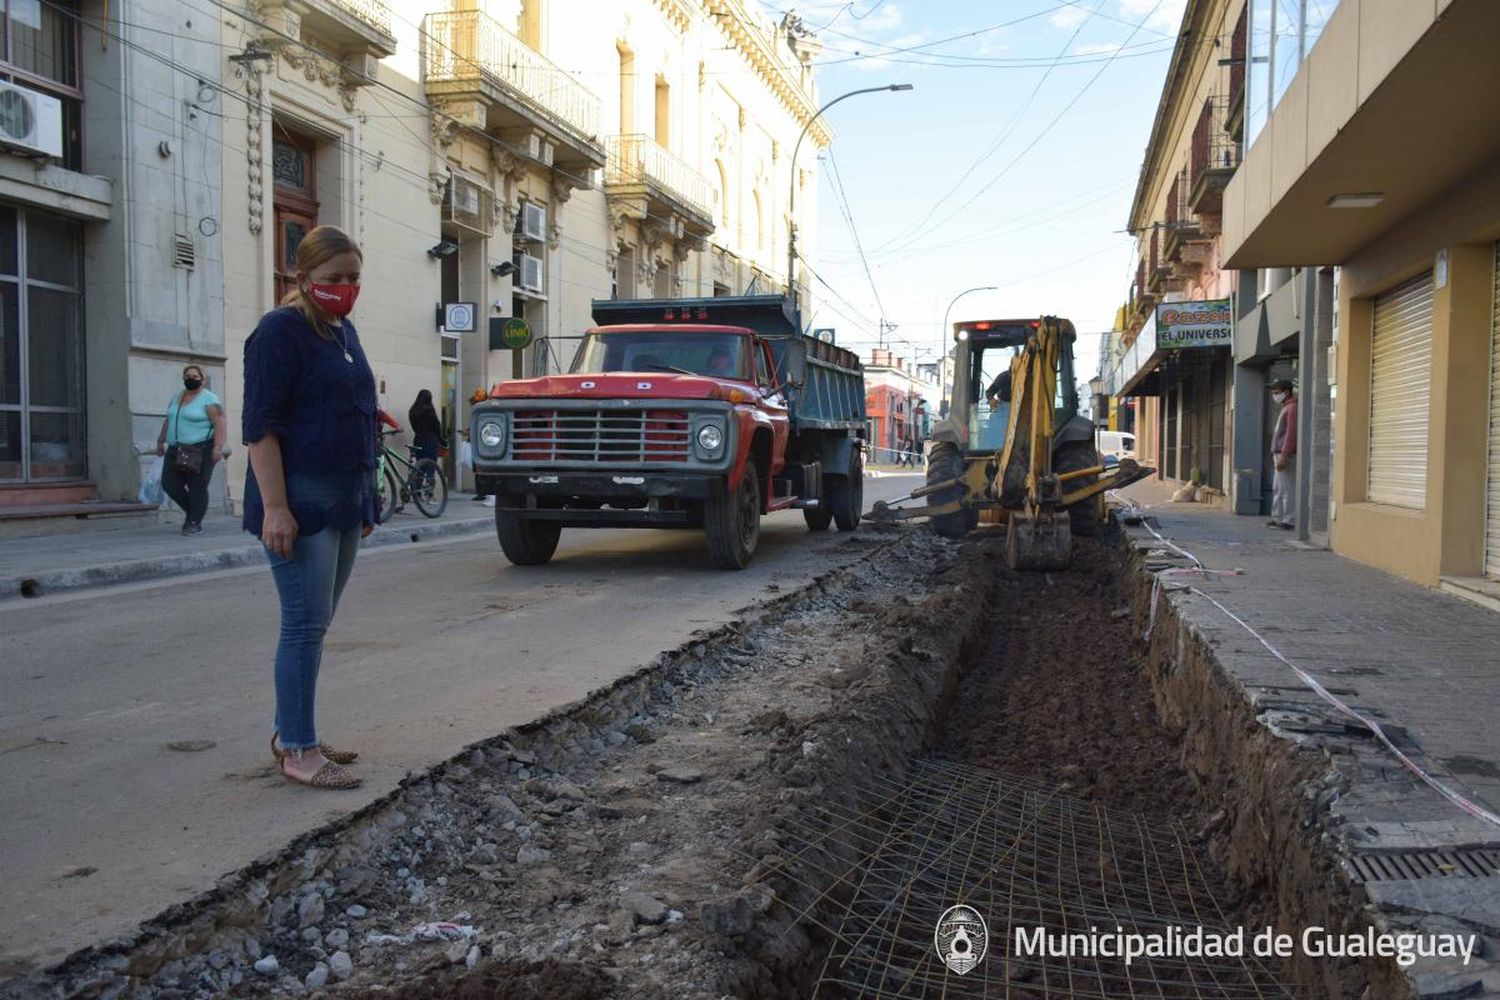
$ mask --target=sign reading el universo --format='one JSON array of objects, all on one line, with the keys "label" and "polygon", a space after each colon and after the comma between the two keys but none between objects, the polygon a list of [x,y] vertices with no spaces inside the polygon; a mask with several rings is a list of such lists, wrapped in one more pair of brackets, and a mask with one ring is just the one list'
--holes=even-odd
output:
[{"label": "sign reading el universo", "polygon": [[1156,307],[1157,348],[1164,349],[1223,346],[1233,346],[1233,316],[1231,299],[1217,299],[1204,301],[1164,303]]}]

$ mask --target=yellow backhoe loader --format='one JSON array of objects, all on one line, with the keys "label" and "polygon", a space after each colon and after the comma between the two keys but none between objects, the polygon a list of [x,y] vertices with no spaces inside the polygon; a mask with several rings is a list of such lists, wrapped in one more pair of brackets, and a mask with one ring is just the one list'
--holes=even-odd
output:
[{"label": "yellow backhoe loader", "polygon": [[[889,503],[878,503],[867,518],[884,522],[928,516],[935,530],[948,537],[961,537],[981,523],[1004,524],[1006,561],[1012,569],[1061,569],[1070,564],[1073,534],[1091,535],[1104,520],[1103,491],[1128,485],[1155,472],[1128,459],[1108,468],[1100,463],[1091,420],[1079,414],[1073,351],[1076,333],[1070,321],[1048,316],[1032,320],[967,321],[955,324],[955,377],[950,414],[934,428],[925,486]],[[895,504],[926,498],[926,507],[899,507]]]}]

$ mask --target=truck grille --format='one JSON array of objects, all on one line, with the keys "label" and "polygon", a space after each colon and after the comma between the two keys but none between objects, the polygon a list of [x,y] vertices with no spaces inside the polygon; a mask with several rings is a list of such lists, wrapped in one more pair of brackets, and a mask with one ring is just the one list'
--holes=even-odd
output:
[{"label": "truck grille", "polygon": [[680,410],[653,410],[626,412],[611,410],[547,410],[521,410],[515,413],[512,455],[515,460],[540,462],[611,463],[685,462],[690,458],[690,424],[688,414]]}]

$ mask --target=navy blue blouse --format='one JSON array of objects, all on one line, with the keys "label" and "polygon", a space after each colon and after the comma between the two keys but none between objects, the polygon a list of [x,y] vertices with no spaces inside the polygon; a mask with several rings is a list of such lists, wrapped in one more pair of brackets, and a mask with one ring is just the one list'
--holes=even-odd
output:
[{"label": "navy blue blouse", "polygon": [[[246,446],[272,433],[279,439],[290,507],[303,537],[328,527],[345,532],[364,523],[374,524],[373,473],[375,468],[376,400],[374,377],[352,323],[346,317],[341,328],[332,328],[332,339],[321,338],[297,309],[286,305],[265,314],[245,344],[242,437]],[[246,483],[243,529],[260,536],[265,511],[252,467]],[[299,489],[297,484],[318,481],[319,489]]]}]

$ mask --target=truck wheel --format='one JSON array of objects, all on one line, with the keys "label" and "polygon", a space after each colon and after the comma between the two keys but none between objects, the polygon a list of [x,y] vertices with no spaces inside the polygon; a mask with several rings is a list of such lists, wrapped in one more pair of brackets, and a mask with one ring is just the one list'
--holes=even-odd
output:
[{"label": "truck wheel", "polygon": [[758,543],[760,514],[759,484],[754,463],[747,460],[738,486],[724,496],[708,500],[704,506],[705,532],[711,557],[716,566],[726,569],[743,569],[749,565]]},{"label": "truck wheel", "polygon": [[[948,441],[938,441],[933,444],[927,463],[926,482],[930,485],[961,477],[965,470],[965,461],[957,446]],[[952,513],[934,516],[929,519],[934,530],[940,535],[947,538],[961,538],[978,525],[978,510],[967,508]],[[939,505],[960,499],[963,495],[963,486],[954,486],[926,497],[930,505]]]},{"label": "truck wheel", "polygon": [[542,565],[548,563],[554,554],[560,537],[561,526],[555,522],[527,519],[513,512],[503,510],[497,506],[495,516],[497,534],[504,554],[511,563],[519,566]]},{"label": "truck wheel", "polygon": [[847,474],[829,477],[827,488],[827,503],[839,530],[843,532],[852,532],[858,528],[862,513],[863,501],[863,462],[856,451]]},{"label": "truck wheel", "polygon": [[[832,522],[833,515],[828,498],[825,497],[817,508],[803,508],[802,512],[806,525],[810,531],[819,532],[826,531]],[[829,480],[824,480],[826,485]]]},{"label": "truck wheel", "polygon": [[[1103,520],[1104,512],[1103,494],[1099,494],[1068,507],[1071,535],[1088,537],[1096,534]],[[1062,473],[1089,468],[1100,464],[1097,452],[1091,442],[1075,442],[1063,446],[1056,453],[1053,464],[1055,472]],[[1064,483],[1062,487],[1064,492],[1098,481],[1096,477],[1085,477]]]}]

